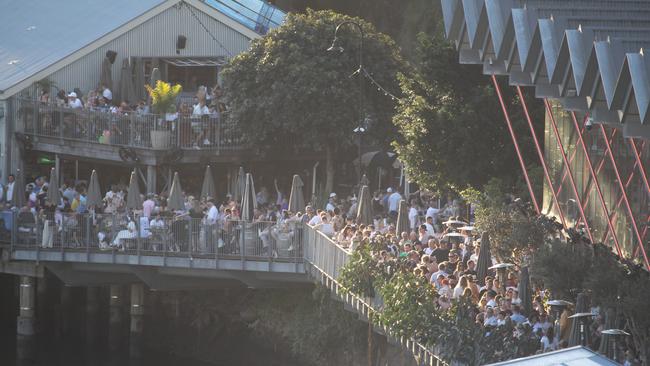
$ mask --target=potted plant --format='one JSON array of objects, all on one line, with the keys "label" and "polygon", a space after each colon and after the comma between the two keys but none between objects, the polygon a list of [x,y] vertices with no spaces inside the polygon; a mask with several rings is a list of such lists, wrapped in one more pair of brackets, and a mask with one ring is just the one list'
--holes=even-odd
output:
[{"label": "potted plant", "polygon": [[[157,121],[157,125],[159,124],[165,126],[169,120],[169,114],[175,113],[176,109],[175,105],[176,99],[182,90],[181,85],[172,85],[163,81],[159,80],[154,88],[148,85],[145,85],[152,102],[152,112],[160,117]],[[166,149],[169,147],[171,138],[171,132],[169,128],[164,128],[161,130],[156,129],[151,131],[151,143],[153,149]]]}]

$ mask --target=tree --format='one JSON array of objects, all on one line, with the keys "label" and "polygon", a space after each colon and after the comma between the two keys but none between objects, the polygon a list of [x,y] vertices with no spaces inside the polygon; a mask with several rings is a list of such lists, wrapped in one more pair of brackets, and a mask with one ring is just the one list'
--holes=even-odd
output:
[{"label": "tree", "polygon": [[[511,185],[518,180],[520,172],[514,148],[494,89],[488,77],[482,74],[480,66],[459,65],[457,51],[438,32],[432,36],[421,34],[418,58],[419,72],[415,78],[401,78],[402,92],[406,97],[401,100],[394,121],[398,128],[399,133],[394,145],[402,161],[406,163],[408,174],[421,186],[438,191],[463,189],[467,187],[481,188],[492,177],[499,177]],[[527,162],[537,162],[526,121],[520,118],[521,109],[517,97],[508,93],[510,88],[503,88],[506,100]],[[540,119],[541,113],[539,108],[530,108],[534,118]],[[531,103],[531,107],[538,107],[539,103]]]},{"label": "tree", "polygon": [[[345,52],[326,52],[331,45],[336,25],[344,21],[355,21],[361,25],[365,33],[363,55],[365,67],[375,80],[389,90],[398,90],[397,74],[408,67],[399,54],[399,49],[389,37],[376,31],[372,25],[358,18],[353,18],[330,11],[308,11],[304,14],[289,13],[283,25],[271,31],[264,37],[253,41],[250,50],[234,57],[223,70],[224,90],[230,109],[230,117],[239,123],[250,142],[264,153],[296,154],[302,151],[322,153],[326,161],[327,178],[325,190],[329,192],[333,189],[336,153],[343,155],[354,146],[355,140],[353,131],[366,116],[371,116],[373,121],[366,134],[387,144],[394,129],[391,121],[395,105],[390,98],[378,92],[368,79],[359,74],[351,75],[358,67],[358,51],[359,33],[351,27],[341,28],[338,39]],[[363,112],[359,107],[362,90],[360,84],[364,85]]]}]

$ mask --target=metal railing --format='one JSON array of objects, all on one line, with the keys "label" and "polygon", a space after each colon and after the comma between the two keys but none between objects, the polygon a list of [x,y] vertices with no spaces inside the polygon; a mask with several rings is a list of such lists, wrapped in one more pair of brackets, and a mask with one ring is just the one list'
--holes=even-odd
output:
[{"label": "metal railing", "polygon": [[160,150],[173,148],[188,149],[204,149],[224,151],[232,151],[245,149],[246,145],[239,127],[219,113],[200,116],[173,114],[169,115],[142,114],[137,112],[113,113],[107,110],[74,109],[27,99],[15,99],[16,110],[25,134],[68,140],[125,147]]},{"label": "metal railing", "polygon": [[397,336],[385,324],[377,323],[376,318],[371,320],[371,315],[382,311],[383,303],[381,297],[377,295],[373,298],[364,298],[346,291],[338,281],[341,269],[349,262],[350,252],[336,243],[329,237],[305,224],[304,257],[310,275],[329,289],[334,294],[357,312],[366,320],[375,322],[375,330],[385,334],[394,343],[399,344],[411,352],[417,360],[418,365],[435,366],[448,365],[443,360],[439,358],[433,350],[414,339]]},{"label": "metal railing", "polygon": [[110,251],[141,256],[154,256],[210,258],[301,262],[303,257],[303,228],[301,224],[260,221],[256,222],[228,221],[211,224],[200,218],[191,218],[187,216],[149,218],[124,214],[103,214],[51,213],[36,215],[27,210],[19,211],[2,211],[0,218],[4,223],[0,228],[0,240],[10,240],[12,250],[23,249],[45,250],[67,252],[97,252]]}]

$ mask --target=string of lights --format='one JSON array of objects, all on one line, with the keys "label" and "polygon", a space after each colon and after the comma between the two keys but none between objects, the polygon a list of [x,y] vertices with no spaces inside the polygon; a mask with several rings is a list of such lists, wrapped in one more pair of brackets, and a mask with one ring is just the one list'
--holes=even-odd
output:
[{"label": "string of lights", "polygon": [[204,24],[199,18],[196,14],[192,8],[192,6],[188,4],[185,4],[185,2],[181,2],[181,6],[185,5],[189,10],[191,14],[197,21],[200,25],[208,34],[226,53],[231,59],[235,56],[217,39],[217,37],[212,34],[212,33]]},{"label": "string of lights", "polygon": [[400,99],[393,94],[391,93],[387,90],[373,78],[373,77],[365,68],[361,68],[362,75],[368,80],[376,87],[378,91],[382,93],[386,96],[391,98],[394,101],[399,101]]}]

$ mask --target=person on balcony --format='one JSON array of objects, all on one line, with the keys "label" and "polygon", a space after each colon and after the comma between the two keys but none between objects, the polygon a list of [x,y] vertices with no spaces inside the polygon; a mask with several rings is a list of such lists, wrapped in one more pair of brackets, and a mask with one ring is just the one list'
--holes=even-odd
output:
[{"label": "person on balcony", "polygon": [[102,85],[101,88],[102,92],[102,96],[106,104],[108,104],[112,103],[113,97],[112,92],[106,85]]},{"label": "person on balcony", "polygon": [[68,107],[75,109],[82,109],[83,105],[81,101],[77,96],[77,94],[78,93],[72,92],[68,94]]},{"label": "person on balcony", "polygon": [[210,145],[210,142],[207,137],[208,126],[206,125],[209,123],[208,118],[210,111],[206,104],[204,96],[203,98],[199,98],[198,102],[193,106],[192,118],[192,128],[196,136],[194,147],[198,149],[202,145]]}]

